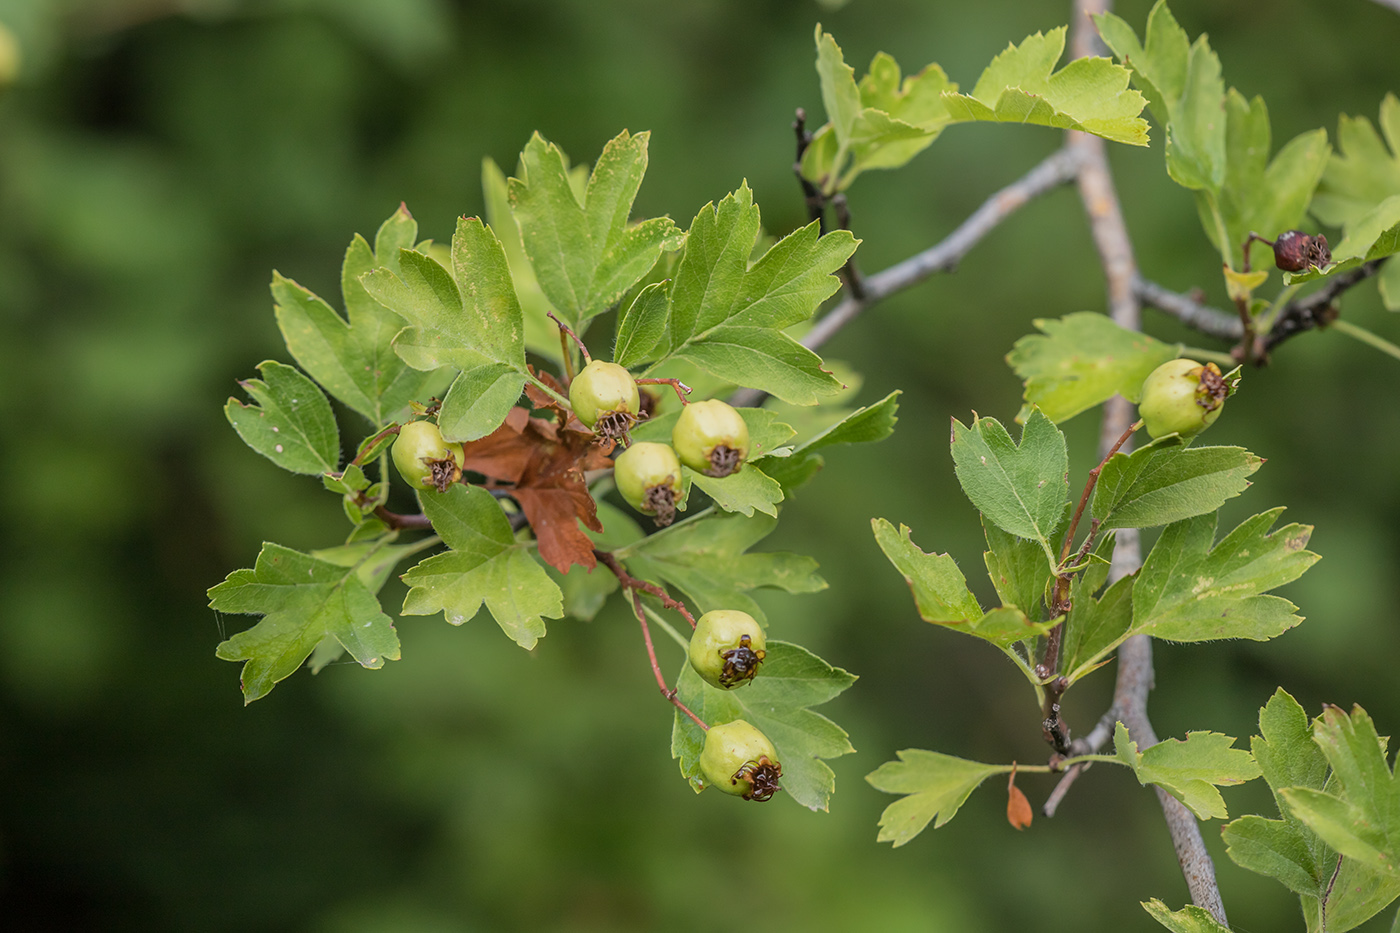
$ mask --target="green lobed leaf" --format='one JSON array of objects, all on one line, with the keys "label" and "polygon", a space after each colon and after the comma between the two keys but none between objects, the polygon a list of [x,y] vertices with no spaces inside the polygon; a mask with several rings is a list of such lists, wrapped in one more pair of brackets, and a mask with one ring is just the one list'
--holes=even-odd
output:
[{"label": "green lobed leaf", "polygon": [[1337,134],[1337,151],[1332,154],[1310,207],[1313,214],[1323,223],[1337,227],[1348,227],[1372,211],[1380,202],[1400,193],[1400,98],[1388,92],[1380,105],[1378,122],[1380,131],[1365,117],[1340,116]]},{"label": "green lobed leaf", "polygon": [[1052,565],[1057,561],[1048,542],[1063,518],[1068,494],[1068,457],[1064,436],[1049,418],[1034,408],[1023,427],[1021,445],[1015,444],[1001,423],[991,418],[977,418],[970,428],[952,420],[952,451],[956,474],[965,494],[986,518],[1013,535],[1039,542]]},{"label": "green lobed leaf", "polygon": [[897,752],[900,761],[886,762],[865,778],[876,790],[906,796],[886,807],[881,816],[877,841],[890,842],[896,847],[904,845],[920,833],[936,818],[934,829],[940,828],[952,819],[973,791],[990,776],[1011,771],[1009,766],[989,765],[920,749],[908,749]]},{"label": "green lobed leaf", "polygon": [[515,542],[508,520],[491,494],[482,488],[455,484],[445,494],[426,489],[419,493],[424,512],[450,550],[425,559],[402,576],[409,589],[403,608],[404,615],[430,615],[441,611],[449,623],[459,626],[475,616],[484,604],[502,630],[522,647],[530,650],[545,633],[544,618],[560,618],[563,612],[560,590],[531,555],[527,545]]},{"label": "green lobed leaf", "polygon": [[739,513],[705,511],[614,552],[627,565],[630,573],[643,579],[674,585],[698,606],[700,613],[719,608],[744,610],[763,623],[767,617],[748,593],[762,587],[781,589],[791,593],[813,593],[828,586],[816,572],[816,561],[808,556],[784,552],[749,553],[749,549],[775,530],[776,519],[759,513],[749,518]]},{"label": "green lobed leaf", "polygon": [[816,28],[817,66],[828,122],[816,131],[802,158],[802,175],[829,193],[846,189],[864,170],[902,166],[931,143],[950,119],[942,93],[958,89],[935,63],[927,66],[917,75],[902,79],[898,63],[886,53],[877,54],[858,86],[834,38]]},{"label": "green lobed leaf", "polygon": [[1282,792],[1289,788],[1344,792],[1340,779],[1328,785],[1329,769],[1327,760],[1314,738],[1313,727],[1300,704],[1280,688],[1259,713],[1260,734],[1252,738],[1252,752],[1274,794],[1282,819],[1273,820],[1251,815],[1231,822],[1221,830],[1230,858],[1245,868],[1274,878],[1299,895],[1309,930],[1345,931],[1362,924],[1400,896],[1400,879],[1356,859],[1342,858],[1292,812]]},{"label": "green lobed leaf", "polygon": [[225,405],[225,415],[244,442],[280,467],[294,473],[319,474],[335,471],[340,455],[338,429],[328,401],[318,386],[294,367],[268,360],[257,366],[263,379],[240,380],[239,384],[254,401],[251,406],[231,397]]},{"label": "green lobed leaf", "polygon": [[1093,588],[1076,586],[1072,593],[1072,607],[1065,620],[1062,648],[1062,668],[1071,684],[1076,682],[1097,668],[1099,662],[1126,639],[1132,624],[1132,593],[1135,577],[1131,575],[1119,579],[1098,597],[1092,596]]},{"label": "green lobed leaf", "polygon": [[1230,928],[1219,923],[1207,910],[1190,904],[1179,911],[1172,911],[1161,901],[1155,898],[1141,904],[1145,910],[1160,924],[1174,933],[1231,933]]},{"label": "green lobed leaf", "polygon": [[628,224],[632,206],[647,166],[649,133],[630,134],[625,130],[604,146],[581,197],[573,190],[564,153],[535,133],[520,156],[520,177],[508,180],[511,206],[540,288],[564,321],[577,332],[616,301],[654,266],[662,252],[680,245],[680,232],[669,218],[664,217]]},{"label": "green lobed leaf", "polygon": [[841,286],[835,275],[859,244],[848,231],[836,230],[821,237],[816,221],[790,234],[768,249],[755,263],[748,262],[760,228],[759,211],[746,184],[720,202],[702,207],[686,236],[685,248],[671,286],[669,315],[663,351],[646,373],[650,375],[669,359],[686,360],[723,380],[761,390],[793,404],[809,405],[839,390],[840,383],[822,367],[820,358],[780,329],[808,319],[821,303]]},{"label": "green lobed leaf", "polygon": [[1127,728],[1120,721],[1115,728],[1115,752],[1119,760],[1130,767],[1143,785],[1150,783],[1162,787],[1186,805],[1199,819],[1224,818],[1228,815],[1224,801],[1216,787],[1243,783],[1260,776],[1260,768],[1247,750],[1233,748],[1234,737],[1210,732],[1189,732],[1185,741],[1170,739],[1152,746],[1139,754],[1136,742],[1130,740]]},{"label": "green lobed leaf", "polygon": [[877,402],[854,411],[800,444],[785,458],[768,460],[764,465],[765,472],[779,482],[786,494],[808,481],[819,471],[825,460],[818,451],[828,447],[850,444],[879,442],[891,434],[897,421],[898,399],[900,391],[896,390]]},{"label": "green lobed leaf", "polygon": [[1262,641],[1276,636],[1302,621],[1289,600],[1263,594],[1302,575],[1319,557],[1305,548],[1313,528],[1295,523],[1267,533],[1284,509],[1278,508],[1245,520],[1212,547],[1216,526],[1214,512],[1168,525],[1145,560],[1133,591],[1133,633],[1143,632],[1171,641],[1200,641],[1227,638],[1243,638]]},{"label": "green lobed leaf", "polygon": [[1146,446],[1129,454],[1117,453],[1104,464],[1094,491],[1091,513],[1104,529],[1153,527],[1168,524],[1217,510],[1225,501],[1238,495],[1249,485],[1247,478],[1263,464],[1262,459],[1239,447],[1216,447]]},{"label": "green lobed leaf", "polygon": [[253,569],[236,570],[209,591],[210,607],[219,612],[262,615],[258,624],[223,641],[215,652],[220,659],[245,662],[241,676],[245,705],[263,697],[300,666],[326,637],[332,638],[361,665],[374,670],[401,656],[395,628],[356,566],[344,566],[271,543],[264,543]]},{"label": "green lobed leaf", "polygon": [[992,60],[969,95],[947,92],[942,95],[952,122],[979,121],[1026,123],[1087,132],[1113,141],[1142,146],[1148,145],[1147,123],[1139,115],[1147,102],[1141,93],[1129,89],[1129,70],[1102,57],[1074,59],[1058,72],[1053,71],[1063,52],[1067,27],[1059,27],[1048,34],[1036,33],[1017,45],[1013,44]]},{"label": "green lobed leaf", "polygon": [[523,245],[519,227],[511,210],[506,176],[494,161],[487,156],[482,163],[482,182],[485,220],[498,238],[504,251],[517,298],[521,306],[524,329],[524,343],[528,352],[539,355],[557,364],[563,362],[558,327],[547,315],[556,310],[542,291]]},{"label": "green lobed leaf", "polygon": [[745,463],[739,471],[722,478],[710,477],[683,466],[682,470],[687,480],[705,492],[719,508],[729,512],[737,512],[751,517],[755,510],[776,517],[778,504],[784,499],[782,486],[751,463]]},{"label": "green lobed leaf", "polygon": [[614,351],[614,362],[625,367],[632,367],[648,361],[652,352],[661,341],[665,334],[669,298],[668,291],[670,280],[649,284],[641,289],[625,311],[620,314]]},{"label": "green lobed leaf", "polygon": [[1043,601],[1046,587],[1053,574],[1042,550],[1036,542],[1013,536],[983,518],[982,523],[988,546],[983,558],[990,578],[1003,605],[1019,607],[1030,619],[1039,619],[1043,614]]},{"label": "green lobed leaf", "polygon": [[297,283],[274,272],[271,288],[278,325],[289,349],[299,365],[335,397],[378,427],[391,419],[421,392],[429,376],[410,368],[394,353],[391,342],[404,325],[404,320],[370,296],[359,279],[380,266],[398,270],[398,249],[413,247],[417,226],[404,204],[379,227],[373,250],[363,237],[356,235],[346,251],[340,281],[346,314],[344,318],[319,297]]},{"label": "green lobed leaf", "polygon": [[1005,359],[1025,385],[1025,404],[1017,419],[1023,422],[1034,405],[1055,423],[1062,422],[1119,394],[1133,403],[1140,400],[1142,383],[1156,367],[1180,355],[1180,347],[1168,345],[1144,334],[1122,328],[1105,315],[1093,312],[1078,312],[1057,320],[1040,318],[1033,322],[1043,335],[1032,334],[1019,339]]},{"label": "green lobed leaf", "polygon": [[428,255],[400,249],[400,273],[381,268],[362,277],[367,292],[410,323],[393,341],[394,350],[411,366],[424,371],[450,365],[462,371],[444,396],[438,424],[447,440],[475,440],[496,430],[518,398],[526,377],[523,318],[501,242],[478,218],[459,218],[450,253],[453,274]]},{"label": "green lobed leaf", "polygon": [[1327,706],[1313,725],[1313,736],[1341,786],[1325,791],[1308,787],[1285,788],[1281,792],[1293,815],[1344,856],[1356,859],[1394,879],[1400,880],[1400,783],[1386,762],[1386,743],[1379,737],[1367,712],[1357,705],[1349,715],[1336,706]]},{"label": "green lobed leaf", "polygon": [[[780,785],[794,801],[813,810],[826,810],[835,786],[834,773],[823,760],[854,752],[846,732],[826,717],[809,709],[834,699],[858,678],[829,664],[798,645],[770,639],[761,672],[746,687],[723,691],[703,681],[688,662],[684,665],[677,683],[678,699],[711,726],[742,719],[754,725],[774,744],[782,769]],[[688,717],[677,711],[673,724],[672,755],[680,761],[681,773],[698,792],[705,787],[698,760],[704,744],[704,732]]]}]

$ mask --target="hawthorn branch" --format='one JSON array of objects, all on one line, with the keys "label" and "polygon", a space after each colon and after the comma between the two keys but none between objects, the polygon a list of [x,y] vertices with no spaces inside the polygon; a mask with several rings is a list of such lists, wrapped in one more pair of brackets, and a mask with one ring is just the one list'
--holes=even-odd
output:
[{"label": "hawthorn branch", "polygon": [[648,656],[659,689],[663,697],[692,720],[704,731],[708,731],[708,725],[702,720],[681,701],[677,697],[677,690],[668,686],[664,676],[660,669],[654,646],[641,601],[640,590],[632,589],[632,602],[635,614],[641,627]]},{"label": "hawthorn branch", "polygon": [[[1133,284],[1138,277],[1130,239],[1107,161],[1104,142],[1097,137],[1071,131],[1068,147],[1083,154],[1078,179],[1079,189],[1106,278],[1111,319],[1126,329],[1141,330],[1140,311]],[[1194,816],[1178,801],[1157,787],[1158,796],[1193,903],[1209,911],[1223,926],[1228,924],[1210,858]],[[1146,712],[1147,696],[1153,684],[1152,649],[1150,636],[1136,634],[1119,648],[1119,663],[1113,707],[1140,749],[1156,744],[1157,738]],[[1075,0],[1072,30],[1072,54],[1075,58],[1102,53],[1102,44],[1092,26],[1090,14],[1107,12],[1112,0]],[[1117,395],[1106,403],[1099,448],[1105,453],[1135,419],[1132,404]],[[1118,536],[1108,579],[1117,580],[1141,565],[1140,541],[1136,530],[1123,529]]]},{"label": "hawthorn branch", "polygon": [[[1027,203],[1075,179],[1083,155],[1067,146],[1052,153],[1019,179],[995,193],[940,242],[888,268],[860,279],[860,294],[850,293],[810,329],[800,342],[809,349],[816,350],[871,306],[938,273],[955,271],[962,258],[999,225]],[[762,402],[765,392],[742,388],[730,398],[730,404],[739,407],[752,407]]]},{"label": "hawthorn branch", "polygon": [[657,598],[665,608],[674,610],[686,620],[693,630],[696,626],[696,620],[685,605],[672,597],[660,586],[631,576],[610,551],[594,550],[595,557],[615,575],[622,587],[635,593],[644,592]]},{"label": "hawthorn branch", "polygon": [[1378,4],[1388,8],[1400,14],[1400,0],[1373,0]]}]

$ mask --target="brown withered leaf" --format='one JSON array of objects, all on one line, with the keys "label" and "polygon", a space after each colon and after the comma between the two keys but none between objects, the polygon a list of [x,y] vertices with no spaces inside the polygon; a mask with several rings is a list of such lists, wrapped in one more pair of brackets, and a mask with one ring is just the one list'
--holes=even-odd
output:
[{"label": "brown withered leaf", "polygon": [[594,501],[586,486],[585,471],[610,467],[609,448],[600,447],[594,434],[575,422],[564,429],[548,419],[530,417],[528,410],[514,407],[501,428],[482,439],[464,444],[464,468],[483,475],[496,484],[511,486],[511,495],[520,505],[536,537],[542,559],[564,573],[575,563],[592,570],[596,565],[592,542],[578,525],[580,520],[590,529],[602,531]]},{"label": "brown withered leaf", "polygon": [[1016,767],[1014,761],[1008,782],[1008,793],[1007,818],[1012,827],[1021,830],[1030,826],[1033,818],[1032,808],[1026,796],[1014,783],[1016,772]]}]

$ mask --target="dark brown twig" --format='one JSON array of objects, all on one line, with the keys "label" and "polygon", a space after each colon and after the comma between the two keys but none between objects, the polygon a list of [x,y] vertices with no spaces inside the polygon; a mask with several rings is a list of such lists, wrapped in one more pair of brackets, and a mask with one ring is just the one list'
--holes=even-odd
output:
[{"label": "dark brown twig", "polygon": [[624,589],[636,592],[644,592],[657,598],[664,607],[677,612],[687,621],[693,630],[696,626],[696,620],[684,604],[670,596],[664,589],[657,585],[631,576],[611,552],[595,549],[594,554],[598,561],[605,565],[617,578]]},{"label": "dark brown twig", "polygon": [[811,143],[812,134],[805,129],[806,115],[804,108],[797,108],[792,126],[796,139],[796,154],[793,170],[802,190],[810,221],[818,221],[820,233],[825,233],[825,210],[826,200],[819,188],[803,176],[801,164],[806,150]]}]

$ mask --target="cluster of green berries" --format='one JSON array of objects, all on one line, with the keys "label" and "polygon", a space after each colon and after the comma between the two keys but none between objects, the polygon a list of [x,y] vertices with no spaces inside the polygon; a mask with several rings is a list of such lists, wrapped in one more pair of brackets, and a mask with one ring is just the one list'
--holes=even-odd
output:
[{"label": "cluster of green berries", "polygon": [[1150,436],[1155,439],[1171,434],[1179,434],[1183,439],[1194,437],[1215,422],[1220,414],[1229,391],[1220,369],[1213,362],[1203,365],[1191,359],[1176,359],[1158,366],[1143,383],[1139,413]]},{"label": "cluster of green berries", "polygon": [[[673,429],[671,443],[634,442],[614,460],[614,480],[621,495],[633,508],[654,517],[658,526],[671,524],[684,495],[680,465],[712,477],[725,477],[739,470],[749,451],[750,439],[747,424],[737,410],[717,398],[685,405]],[[624,438],[637,419],[642,405],[637,384],[627,369],[617,364],[594,360],[588,363],[570,384],[569,396],[576,418],[602,436]]]},{"label": "cluster of green berries", "polygon": [[433,421],[419,420],[402,425],[392,448],[392,458],[401,476],[415,489],[432,488],[444,493],[454,483],[461,479],[464,460],[464,449],[462,443],[449,443],[444,440],[437,425]]},{"label": "cluster of green berries", "polygon": [[[751,800],[766,801],[778,790],[782,770],[774,745],[761,731],[744,719],[713,726],[708,730],[700,760],[700,768],[707,782],[724,792]],[[689,660],[692,667],[705,681],[720,689],[729,690],[748,684],[756,675],[766,656],[766,638],[762,628],[750,614],[737,610],[713,610],[700,616],[689,645]]]}]

